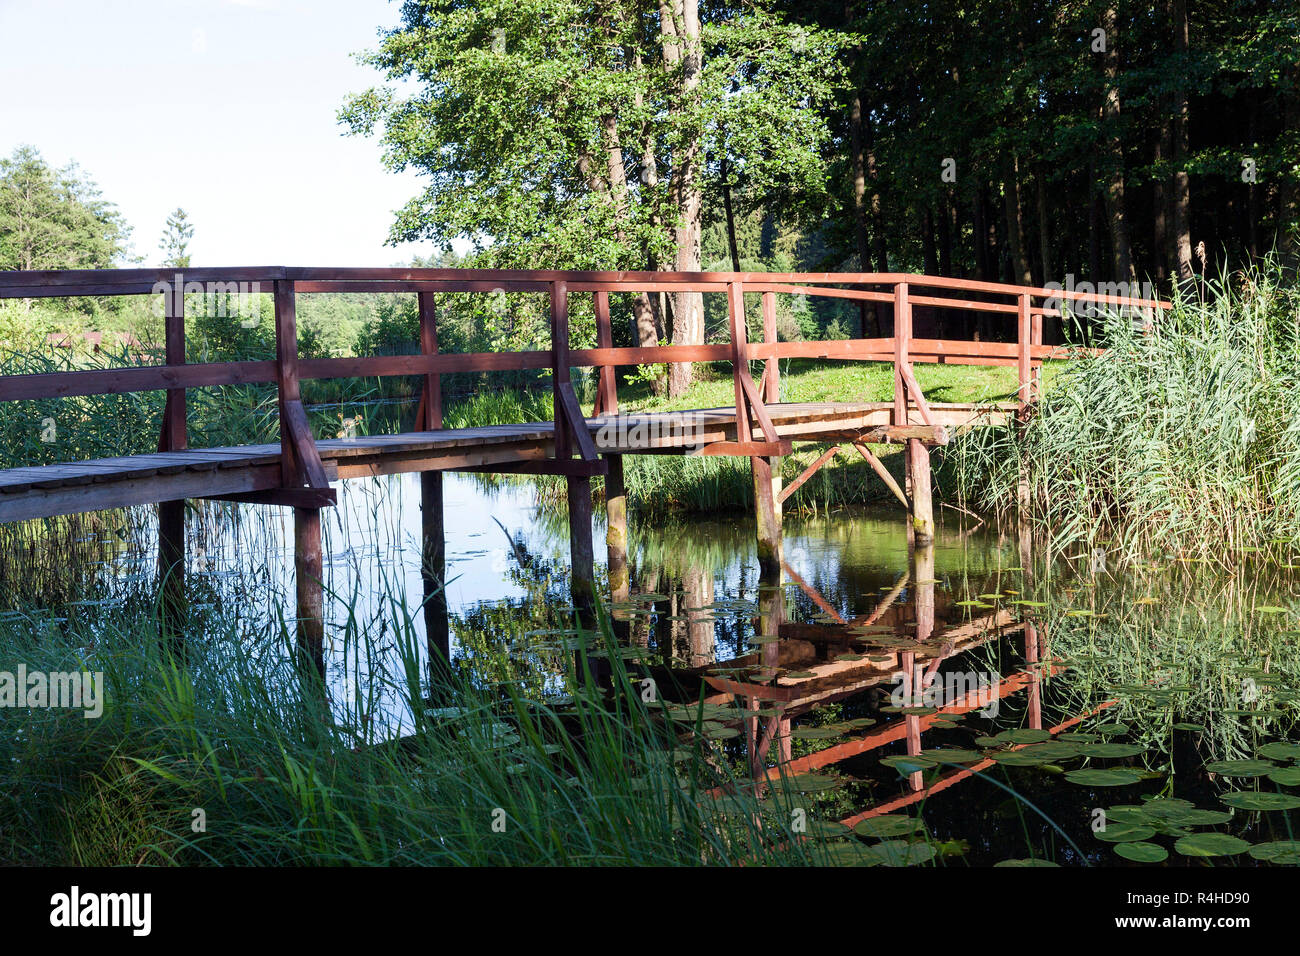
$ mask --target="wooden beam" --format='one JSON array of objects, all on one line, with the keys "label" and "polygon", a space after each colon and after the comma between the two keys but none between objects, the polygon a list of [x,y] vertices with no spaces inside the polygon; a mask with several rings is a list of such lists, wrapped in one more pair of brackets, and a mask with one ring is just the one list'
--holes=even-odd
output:
[{"label": "wooden beam", "polygon": [[862,456],[895,496],[910,512],[911,504],[902,489],[883,463],[875,456],[865,444],[856,441],[853,446]]},{"label": "wooden beam", "polygon": [[575,477],[591,477],[605,475],[608,469],[607,460],[590,461],[574,459],[540,459],[536,460],[467,466],[447,469],[456,471],[476,473],[503,473],[544,475],[557,475]]},{"label": "wooden beam", "polygon": [[782,503],[795,491],[818,471],[827,462],[839,452],[839,446],[832,446],[810,465],[780,493],[778,500]]},{"label": "wooden beam", "polygon": [[[600,457],[592,438],[571,382],[566,381],[558,384],[556,394],[560,403],[557,407],[557,423],[562,420],[563,426],[576,445],[582,459],[587,462],[594,462]],[[560,444],[557,432],[557,450]]]},{"label": "wooden beam", "polygon": [[733,442],[721,441],[708,444],[687,453],[692,455],[709,456],[760,456],[775,457],[792,453],[792,443],[787,438],[773,442],[759,442],[755,441]]},{"label": "wooden beam", "polygon": [[196,497],[215,500],[257,504],[288,506],[298,508],[319,508],[337,505],[337,492],[334,488],[325,488],[279,488],[255,491],[215,495],[200,495]]}]

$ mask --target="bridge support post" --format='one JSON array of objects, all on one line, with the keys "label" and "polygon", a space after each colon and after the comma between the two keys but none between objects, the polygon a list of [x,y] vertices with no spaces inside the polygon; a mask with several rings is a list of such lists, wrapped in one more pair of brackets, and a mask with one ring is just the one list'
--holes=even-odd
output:
[{"label": "bridge support post", "polygon": [[425,625],[431,695],[442,685],[449,674],[450,656],[450,632],[448,606],[445,591],[445,540],[443,478],[442,472],[428,471],[420,474],[421,494],[421,574],[423,586],[423,613]]},{"label": "bridge support post", "polygon": [[571,561],[571,592],[580,621],[587,627],[595,623],[595,593],[591,490],[589,477],[568,477],[567,482]]},{"label": "bridge support post", "polygon": [[627,602],[630,596],[630,587],[627,552],[628,543],[626,499],[623,456],[619,455],[609,455],[604,457],[608,465],[608,472],[605,478],[605,489],[607,528],[606,540],[608,577],[612,601],[617,602]]},{"label": "bridge support post", "polygon": [[919,545],[927,545],[933,542],[935,531],[932,495],[930,454],[923,442],[916,439],[908,439],[907,444],[907,466],[910,478],[911,492],[911,521],[914,540]]},{"label": "bridge support post", "polygon": [[159,597],[162,636],[173,653],[183,645],[183,623],[185,612],[185,565],[186,543],[185,500],[163,501],[158,506],[158,571],[160,588]]},{"label": "bridge support post", "polygon": [[301,663],[312,668],[322,681],[325,676],[324,637],[323,564],[322,553],[320,508],[294,508],[295,554],[295,577],[297,604],[297,623],[296,638]]},{"label": "bridge support post", "polygon": [[781,480],[780,475],[780,458],[759,456],[751,458],[751,467],[755,502],[757,549],[761,577],[779,577],[783,556],[782,511],[780,499]]}]

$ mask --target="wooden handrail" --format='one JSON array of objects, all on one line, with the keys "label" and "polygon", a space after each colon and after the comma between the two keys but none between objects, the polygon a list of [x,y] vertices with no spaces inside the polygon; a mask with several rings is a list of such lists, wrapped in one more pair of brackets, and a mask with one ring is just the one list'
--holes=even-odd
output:
[{"label": "wooden handrail", "polygon": [[[894,424],[908,425],[908,404],[913,402],[928,425],[935,420],[910,369],[913,362],[946,362],[982,365],[1016,365],[1022,414],[1037,397],[1036,373],[1043,360],[1077,350],[1042,345],[1042,316],[1064,311],[1048,306],[1068,301],[1144,309],[1167,309],[1169,302],[896,273],[706,273],[507,270],[252,267],[248,268],[91,270],[50,272],[0,272],[0,298],[164,293],[165,365],[91,369],[0,377],[0,401],[167,390],[159,451],[185,449],[186,389],[197,387],[276,383],[280,418],[282,475],[285,489],[328,487],[301,398],[302,379],[423,375],[416,428],[435,429],[442,425],[440,375],[456,372],[552,370],[556,458],[569,459],[575,452],[588,464],[599,459],[569,375],[572,367],[599,367],[596,414],[618,413],[615,366],[730,361],[733,366],[738,445],[774,445],[779,441],[765,404],[779,401],[779,358],[799,358],[895,362]],[[417,293],[420,319],[420,354],[309,359],[298,356],[296,294],[345,291]],[[498,291],[550,293],[552,346],[546,351],[452,354],[438,352],[434,298],[435,293]],[[726,293],[731,339],[726,344],[613,347],[609,294],[649,290]],[[276,360],[188,364],[185,353],[185,296],[188,291],[213,291],[272,295],[275,303]],[[892,303],[896,325],[893,336],[829,341],[778,342],[775,298],[778,293]],[[913,308],[918,305],[1017,316],[1016,342],[921,340],[912,338]],[[568,294],[591,293],[596,320],[597,347],[570,349]],[[747,342],[744,293],[761,295],[763,341]],[[1011,302],[916,294],[918,289],[1015,299]],[[750,360],[765,362],[762,381],[756,387],[748,371]]]}]

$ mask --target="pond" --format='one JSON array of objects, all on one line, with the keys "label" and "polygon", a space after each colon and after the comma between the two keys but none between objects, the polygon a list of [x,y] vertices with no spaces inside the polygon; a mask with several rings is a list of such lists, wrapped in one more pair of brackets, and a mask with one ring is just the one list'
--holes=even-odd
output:
[{"label": "pond", "polygon": [[[622,661],[684,738],[704,737],[740,786],[797,796],[791,832],[832,841],[832,857],[849,863],[941,865],[1274,865],[1300,862],[1294,826],[1300,801],[1300,753],[1296,724],[1300,685],[1300,589],[1291,552],[1281,544],[1228,571],[1168,554],[1125,563],[1103,552],[1047,557],[1041,542],[947,514],[932,548],[912,547],[900,511],[846,511],[785,518],[783,579],[764,582],[758,574],[751,517],[731,513],[630,527],[631,595],[606,607]],[[575,629],[567,588],[568,534],[564,517],[540,505],[533,484],[448,474],[445,479],[447,604],[452,665],[486,685],[511,680],[537,698],[562,701],[573,692]],[[414,714],[404,690],[412,659],[398,632],[417,635],[415,658],[425,668],[418,477],[342,482],[338,507],[325,512],[327,613],[326,688],[339,721],[379,722],[392,737],[413,733],[428,714]],[[6,619],[42,628],[110,616],[151,591],[154,573],[148,510],[88,516],[42,553],[14,539],[1,565]],[[283,510],[207,504],[190,512],[189,596],[196,613],[220,608],[252,638],[279,630],[293,594],[292,518]],[[436,717],[437,687],[424,700]]]}]

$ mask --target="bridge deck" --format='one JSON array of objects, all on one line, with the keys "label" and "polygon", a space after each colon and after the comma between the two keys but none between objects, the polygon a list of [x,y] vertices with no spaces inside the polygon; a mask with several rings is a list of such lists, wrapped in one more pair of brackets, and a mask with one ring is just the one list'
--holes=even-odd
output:
[{"label": "bridge deck", "polygon": [[[0,470],[0,523],[187,498],[245,494],[281,488],[280,443],[147,454],[61,464]],[[554,422],[544,422],[319,440],[315,443],[330,480],[417,471],[464,470],[544,461],[554,455]],[[688,453],[710,444],[737,441],[735,408],[714,408],[586,418],[587,427],[602,454]],[[767,406],[780,438],[795,442],[880,441],[890,424],[891,403],[786,403]],[[931,405],[936,424],[948,429],[1004,423],[1015,406]],[[922,425],[918,411],[911,410],[911,425]]]}]

